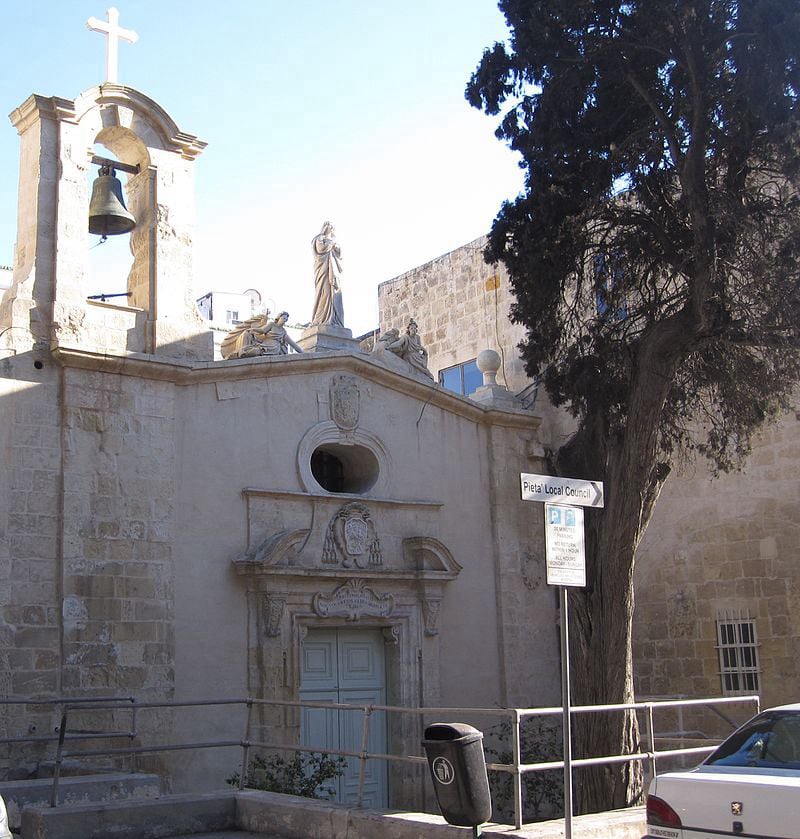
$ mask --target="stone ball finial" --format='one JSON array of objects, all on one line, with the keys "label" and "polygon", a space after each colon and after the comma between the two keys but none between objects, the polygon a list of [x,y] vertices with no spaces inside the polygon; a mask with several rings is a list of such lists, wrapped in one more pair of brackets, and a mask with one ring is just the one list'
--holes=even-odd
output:
[{"label": "stone ball finial", "polygon": [[496,351],[489,349],[485,349],[478,354],[476,361],[476,365],[483,375],[483,382],[484,386],[496,386],[496,377],[501,365],[501,357]]}]

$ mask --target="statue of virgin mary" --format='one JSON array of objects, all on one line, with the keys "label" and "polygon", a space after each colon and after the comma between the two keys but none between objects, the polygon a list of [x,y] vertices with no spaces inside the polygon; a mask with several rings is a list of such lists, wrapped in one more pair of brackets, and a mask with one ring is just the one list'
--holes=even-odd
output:
[{"label": "statue of virgin mary", "polygon": [[339,279],[342,272],[341,249],[335,238],[335,232],[332,223],[325,221],[320,232],[311,242],[314,255],[315,279],[315,296],[313,313],[311,321],[311,325],[330,325],[344,328],[343,305]]}]

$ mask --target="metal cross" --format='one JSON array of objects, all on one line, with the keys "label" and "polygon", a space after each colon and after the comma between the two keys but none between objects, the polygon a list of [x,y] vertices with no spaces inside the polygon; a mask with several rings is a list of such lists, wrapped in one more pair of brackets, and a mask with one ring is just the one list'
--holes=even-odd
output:
[{"label": "metal cross", "polygon": [[130,43],[135,43],[138,39],[138,35],[135,31],[123,29],[119,25],[119,11],[114,7],[107,9],[107,22],[91,17],[87,22],[87,26],[90,30],[102,33],[107,36],[106,47],[106,82],[116,83],[118,72],[118,46],[120,38]]}]

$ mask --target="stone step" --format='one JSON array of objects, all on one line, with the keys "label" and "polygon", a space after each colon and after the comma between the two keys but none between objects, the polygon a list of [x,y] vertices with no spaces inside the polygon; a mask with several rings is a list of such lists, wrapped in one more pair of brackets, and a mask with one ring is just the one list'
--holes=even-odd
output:
[{"label": "stone step", "polygon": [[22,839],[108,839],[158,839],[162,837],[196,836],[216,832],[233,832],[236,839],[242,839],[243,833],[237,833],[236,798],[235,792],[226,790],[217,793],[168,795],[153,799],[107,801],[100,803],[73,804],[56,808],[42,807],[26,807],[22,814]]},{"label": "stone step", "polygon": [[255,833],[247,831],[229,830],[224,831],[196,834],[182,834],[178,836],[169,837],[169,839],[280,839],[275,835],[269,835],[261,833]]},{"label": "stone step", "polygon": [[[58,802],[65,805],[112,801],[156,799],[161,793],[161,781],[157,774],[105,773],[93,775],[78,775],[60,778],[58,788]],[[26,806],[49,806],[53,785],[52,778],[42,778],[0,782],[0,791],[7,808],[11,830],[19,833],[21,822],[21,809]]]}]

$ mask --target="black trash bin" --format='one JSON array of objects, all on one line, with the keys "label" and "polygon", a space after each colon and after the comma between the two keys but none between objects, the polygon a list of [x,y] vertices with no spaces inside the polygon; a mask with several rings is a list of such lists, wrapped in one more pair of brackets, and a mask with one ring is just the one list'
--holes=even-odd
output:
[{"label": "black trash bin", "polygon": [[446,821],[452,825],[477,827],[490,819],[492,808],[482,741],[483,733],[468,724],[456,723],[451,724],[435,723],[425,729],[422,744],[425,750],[440,810]]}]

